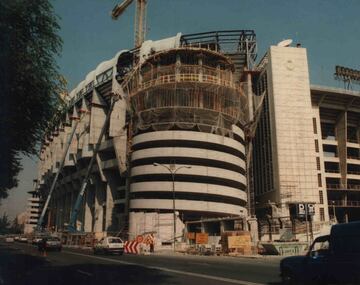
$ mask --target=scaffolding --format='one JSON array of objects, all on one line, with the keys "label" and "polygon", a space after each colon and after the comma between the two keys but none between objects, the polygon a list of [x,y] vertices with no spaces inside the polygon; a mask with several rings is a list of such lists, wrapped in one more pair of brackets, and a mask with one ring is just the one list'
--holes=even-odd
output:
[{"label": "scaffolding", "polygon": [[233,124],[245,125],[245,117],[246,97],[239,84],[235,84],[234,75],[235,67],[231,60],[223,54],[209,49],[196,47],[188,47],[184,48],[176,48],[153,54],[142,65],[132,79],[129,85],[132,110],[134,115],[133,128],[134,134],[148,130],[160,130],[181,129],[194,130],[225,135],[230,135]]}]

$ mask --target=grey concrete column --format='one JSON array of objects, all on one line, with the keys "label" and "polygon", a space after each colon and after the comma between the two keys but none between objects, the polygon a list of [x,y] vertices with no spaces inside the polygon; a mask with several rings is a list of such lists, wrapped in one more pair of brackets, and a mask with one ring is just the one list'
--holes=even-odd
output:
[{"label": "grey concrete column", "polygon": [[247,86],[246,90],[248,102],[248,117],[249,121],[252,121],[254,119],[253,116],[254,109],[253,104],[253,99],[252,84],[252,80],[250,72],[248,73],[247,74]]},{"label": "grey concrete column", "polygon": [[[77,180],[73,179],[71,182],[72,187],[71,196],[71,203],[70,214],[70,218],[75,206],[75,203],[77,199],[80,187],[81,187],[82,178],[81,176],[80,180],[76,179]],[[82,230],[82,226],[78,228],[79,223],[80,224],[82,225],[83,211],[83,203],[81,203],[80,208],[79,206],[77,218],[75,222],[75,227],[76,225],[77,230]]]},{"label": "grey concrete column", "polygon": [[224,221],[220,221],[220,236],[225,230],[225,225]]},{"label": "grey concrete column", "polygon": [[87,190],[85,199],[86,199],[85,207],[84,212],[84,231],[87,232],[91,232],[93,229],[93,211],[92,211],[94,206],[95,192],[94,185],[89,185]]},{"label": "grey concrete column", "polygon": [[258,223],[256,218],[249,218],[247,221],[249,228],[250,233],[253,244],[254,245],[256,245],[259,240],[258,235]]},{"label": "grey concrete column", "polygon": [[341,114],[340,114],[336,123],[336,136],[338,143],[338,154],[340,162],[341,183],[343,187],[347,187],[347,181],[346,177],[347,171],[347,149],[346,145],[347,139],[347,113],[346,111]]},{"label": "grey concrete column", "polygon": [[96,178],[94,182],[95,182],[95,193],[94,222],[93,231],[96,232],[102,232],[103,230],[103,205],[105,202],[105,198],[106,184],[101,182],[100,178]]},{"label": "grey concrete column", "polygon": [[62,230],[63,228],[64,230],[64,223],[65,205],[65,197],[66,189],[63,187],[60,198],[59,216],[59,223],[58,228]]},{"label": "grey concrete column", "polygon": [[118,231],[119,229],[119,216],[118,214],[114,212],[114,198],[116,194],[117,190],[117,186],[120,185],[120,175],[116,172],[107,172],[105,175],[107,180],[106,191],[106,210],[105,225],[106,231]]},{"label": "grey concrete column", "polygon": [[71,202],[71,193],[72,189],[70,184],[69,183],[65,185],[64,202],[64,207],[63,222],[65,223],[69,223],[70,216]]},{"label": "grey concrete column", "polygon": [[180,75],[181,59],[179,54],[176,55],[175,71],[175,78],[176,82],[179,82],[180,80]]},{"label": "grey concrete column", "polygon": [[206,233],[206,228],[205,223],[201,222],[201,233]]}]

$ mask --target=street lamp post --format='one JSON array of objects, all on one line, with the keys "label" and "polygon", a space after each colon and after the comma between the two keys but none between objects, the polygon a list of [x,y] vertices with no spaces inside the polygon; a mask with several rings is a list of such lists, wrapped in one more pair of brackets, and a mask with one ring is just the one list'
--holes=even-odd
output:
[{"label": "street lamp post", "polygon": [[181,166],[176,168],[176,165],[174,164],[170,164],[170,166],[158,163],[153,163],[154,166],[161,166],[165,168],[170,172],[172,179],[172,188],[173,212],[173,249],[175,253],[176,230],[176,217],[175,198],[175,176],[177,171],[183,168],[191,169],[191,166]]},{"label": "street lamp post", "polygon": [[332,201],[332,205],[334,218],[335,223],[337,223],[337,221],[335,209],[335,201]]}]

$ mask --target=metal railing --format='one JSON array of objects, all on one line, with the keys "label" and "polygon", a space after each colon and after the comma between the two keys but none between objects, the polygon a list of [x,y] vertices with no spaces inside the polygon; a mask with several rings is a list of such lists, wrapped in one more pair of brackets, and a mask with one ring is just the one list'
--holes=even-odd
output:
[{"label": "metal railing", "polygon": [[360,207],[360,201],[352,201],[336,200],[328,200],[328,205],[330,206],[332,205],[340,207]]},{"label": "metal railing", "polygon": [[347,158],[350,159],[360,160],[360,156],[352,156],[348,155]]},{"label": "metal railing", "polygon": [[328,173],[336,173],[340,174],[340,170],[329,169],[325,169],[325,172]]},{"label": "metal railing", "polygon": [[205,66],[195,65],[181,65],[180,67],[172,66],[166,66],[155,69],[142,74],[142,82],[137,86],[136,91],[144,90],[150,87],[171,83],[180,82],[199,82],[204,83],[215,84],[231,88],[235,88],[235,85],[232,79],[232,72],[227,70],[222,70]]},{"label": "metal railing", "polygon": [[327,189],[330,190],[360,190],[360,185],[348,184],[347,185],[347,186],[339,184],[327,184]]}]

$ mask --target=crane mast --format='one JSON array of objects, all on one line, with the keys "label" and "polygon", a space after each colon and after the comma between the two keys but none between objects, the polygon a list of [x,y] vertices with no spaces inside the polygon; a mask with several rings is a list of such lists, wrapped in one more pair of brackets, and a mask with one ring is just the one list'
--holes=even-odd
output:
[{"label": "crane mast", "polygon": [[[140,47],[142,43],[143,43],[145,39],[146,29],[146,10],[147,0],[136,0],[136,11],[135,15],[134,32],[134,43],[135,47]],[[116,5],[113,9],[111,13],[112,17],[115,21],[118,17],[122,15],[127,8],[134,0],[125,0],[120,4]]]}]

